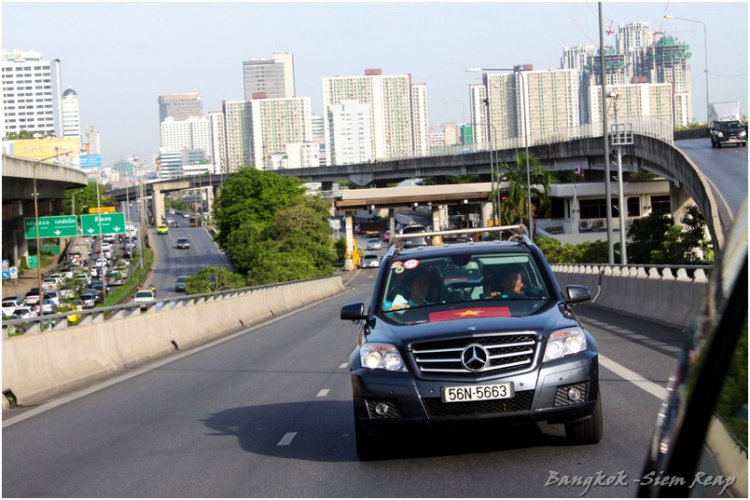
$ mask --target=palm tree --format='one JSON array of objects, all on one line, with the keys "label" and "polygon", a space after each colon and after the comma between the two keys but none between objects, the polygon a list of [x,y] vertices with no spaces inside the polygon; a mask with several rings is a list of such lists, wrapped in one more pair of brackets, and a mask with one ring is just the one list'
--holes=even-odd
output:
[{"label": "palm tree", "polygon": [[[526,153],[523,151],[516,154],[516,160],[512,165],[502,164],[498,166],[498,175],[501,182],[507,182],[508,186],[500,188],[500,192],[502,200],[500,211],[502,224],[509,224],[524,219],[528,220],[528,196],[526,164]],[[530,179],[531,183],[532,211],[538,214],[547,214],[551,205],[549,193],[550,189],[550,174],[542,170],[539,160],[533,155],[529,155]]]}]

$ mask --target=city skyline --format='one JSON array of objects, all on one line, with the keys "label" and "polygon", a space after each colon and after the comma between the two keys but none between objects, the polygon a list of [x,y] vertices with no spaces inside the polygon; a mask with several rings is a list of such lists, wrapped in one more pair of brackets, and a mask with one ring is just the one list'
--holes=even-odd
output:
[{"label": "city skyline", "polygon": [[[61,59],[62,89],[73,88],[79,97],[82,130],[93,125],[101,135],[103,165],[109,165],[133,155],[150,160],[160,147],[158,95],[198,93],[204,104],[203,115],[220,110],[222,101],[244,100],[243,62],[255,58],[269,58],[275,53],[294,54],[296,96],[310,98],[312,114],[323,114],[322,78],[362,75],[367,68],[380,68],[384,75],[411,74],[412,82],[427,84],[429,125],[469,121],[469,84],[481,82],[481,73],[465,73],[468,67],[507,67],[528,63],[536,69],[559,69],[564,46],[599,45],[598,3],[428,3],[406,4],[313,3],[291,4],[246,3],[216,4],[184,3],[3,3],[3,48],[40,51],[46,60]],[[706,105],[704,34],[702,24],[675,19],[663,20],[664,15],[704,21],[707,31],[710,101],[739,100],[747,115],[747,3],[713,3],[603,3],[604,29],[612,25],[613,34],[604,36],[605,45],[616,43],[617,25],[645,21],[690,45],[694,119],[704,122]]]}]

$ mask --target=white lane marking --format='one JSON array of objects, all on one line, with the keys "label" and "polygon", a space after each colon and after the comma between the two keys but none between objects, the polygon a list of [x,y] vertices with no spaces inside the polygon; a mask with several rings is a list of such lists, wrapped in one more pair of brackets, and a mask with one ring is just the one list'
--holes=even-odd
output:
[{"label": "white lane marking", "polygon": [[601,365],[613,372],[625,380],[630,382],[651,394],[662,400],[666,399],[667,389],[655,383],[617,363],[599,354],[599,361]]},{"label": "white lane marking", "polygon": [[323,397],[327,396],[330,390],[331,389],[322,389],[317,395],[317,397]]},{"label": "white lane marking", "polygon": [[284,436],[281,440],[277,445],[278,446],[286,446],[290,444],[294,438],[296,436],[297,432],[292,432],[284,435]]},{"label": "white lane marking", "polygon": [[349,364],[348,362],[344,362],[346,363],[342,363],[339,367],[341,369],[347,368]]}]

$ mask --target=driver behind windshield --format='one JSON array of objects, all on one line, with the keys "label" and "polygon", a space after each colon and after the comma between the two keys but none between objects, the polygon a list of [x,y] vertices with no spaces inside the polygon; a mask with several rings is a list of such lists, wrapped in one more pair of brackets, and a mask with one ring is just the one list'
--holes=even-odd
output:
[{"label": "driver behind windshield", "polygon": [[498,274],[490,276],[485,285],[485,293],[492,297],[509,297],[514,298],[519,297],[523,297],[523,289],[524,285],[522,272],[520,266],[509,266]]}]

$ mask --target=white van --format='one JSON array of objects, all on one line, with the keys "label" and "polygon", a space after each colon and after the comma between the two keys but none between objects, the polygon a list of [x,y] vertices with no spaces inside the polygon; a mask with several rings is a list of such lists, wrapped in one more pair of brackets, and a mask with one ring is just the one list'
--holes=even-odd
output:
[{"label": "white van", "polygon": [[[428,245],[428,241],[426,237],[415,237],[411,238],[404,238],[404,247],[424,246]],[[421,225],[414,224],[412,225],[408,225],[401,229],[400,234],[405,235],[416,233],[422,233],[427,232],[425,226]]]}]

